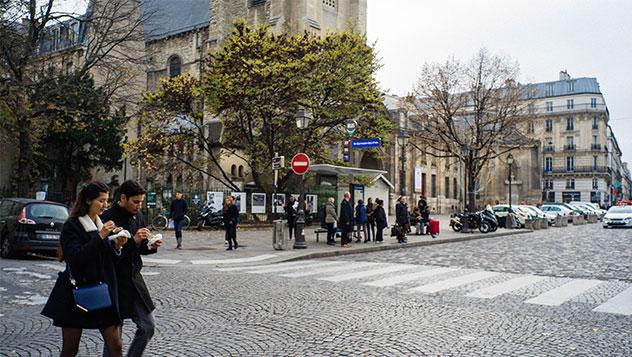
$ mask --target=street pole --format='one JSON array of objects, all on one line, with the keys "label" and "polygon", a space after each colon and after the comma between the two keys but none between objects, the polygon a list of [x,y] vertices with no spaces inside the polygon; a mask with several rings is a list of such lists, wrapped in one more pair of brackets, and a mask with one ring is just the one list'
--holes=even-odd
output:
[{"label": "street pole", "polygon": [[508,183],[509,185],[509,211],[506,220],[506,228],[510,229],[514,228],[515,225],[513,212],[512,205],[512,166],[514,159],[512,154],[510,153],[507,158],[507,163],[509,167]]}]

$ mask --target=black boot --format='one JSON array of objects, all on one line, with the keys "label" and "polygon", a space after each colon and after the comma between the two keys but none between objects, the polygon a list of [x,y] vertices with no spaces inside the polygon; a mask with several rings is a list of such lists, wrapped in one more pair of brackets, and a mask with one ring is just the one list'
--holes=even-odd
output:
[{"label": "black boot", "polygon": [[236,238],[233,238],[234,245],[234,249],[237,249],[238,248],[238,244],[236,240]]}]

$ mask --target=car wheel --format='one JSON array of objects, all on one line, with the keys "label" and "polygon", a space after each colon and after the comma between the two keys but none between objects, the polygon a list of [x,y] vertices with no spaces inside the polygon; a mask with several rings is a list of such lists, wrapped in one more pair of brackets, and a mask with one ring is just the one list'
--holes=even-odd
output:
[{"label": "car wheel", "polygon": [[3,235],[0,239],[0,256],[3,258],[11,258],[15,256],[11,248],[10,243],[8,237],[4,236]]}]

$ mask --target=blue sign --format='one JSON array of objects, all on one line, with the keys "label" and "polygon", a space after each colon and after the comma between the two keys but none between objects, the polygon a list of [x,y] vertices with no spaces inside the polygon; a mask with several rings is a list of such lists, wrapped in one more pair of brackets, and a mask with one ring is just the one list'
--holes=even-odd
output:
[{"label": "blue sign", "polygon": [[368,139],[362,139],[352,140],[352,148],[359,148],[357,149],[367,148],[380,147],[381,145],[381,139],[379,138],[370,138]]}]

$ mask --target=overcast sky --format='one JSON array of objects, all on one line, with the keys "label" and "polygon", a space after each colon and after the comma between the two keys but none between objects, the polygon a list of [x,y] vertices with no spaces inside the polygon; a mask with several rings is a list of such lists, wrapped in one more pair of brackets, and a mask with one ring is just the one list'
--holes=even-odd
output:
[{"label": "overcast sky", "polygon": [[[625,159],[632,162],[632,65],[632,0],[526,0],[518,1],[496,0],[368,0],[368,38],[375,43],[383,66],[378,75],[382,88],[392,94],[402,95],[412,90],[416,78],[424,62],[441,62],[452,56],[468,61],[480,47],[486,47],[492,53],[509,56],[520,63],[522,83],[558,80],[560,70],[566,69],[572,77],[597,77],[609,109],[611,122]],[[86,4],[88,0],[58,0],[64,9]]]},{"label": "overcast sky", "polygon": [[450,55],[466,61],[484,46],[492,53],[509,56],[518,61],[521,69],[520,82],[541,82],[558,80],[560,70],[566,69],[572,77],[596,77],[609,109],[611,124],[624,155],[624,160],[632,162],[632,73],[632,0],[611,1],[607,0],[535,0],[523,1],[489,0],[368,0],[368,38],[375,42],[383,66],[378,75],[382,88],[392,94],[403,95],[411,90],[424,62],[444,62]]}]

